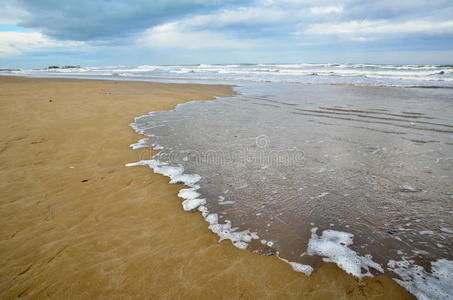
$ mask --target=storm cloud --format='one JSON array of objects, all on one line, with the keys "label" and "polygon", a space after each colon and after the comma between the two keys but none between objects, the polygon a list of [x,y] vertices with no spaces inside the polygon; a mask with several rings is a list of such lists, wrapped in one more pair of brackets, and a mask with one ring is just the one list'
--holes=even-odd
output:
[{"label": "storm cloud", "polygon": [[3,8],[0,12],[0,61],[3,65],[26,62],[31,64],[36,57],[43,61],[46,53],[65,62],[83,64],[119,64],[144,63],[165,64],[182,63],[291,62],[352,62],[427,63],[434,62],[453,63],[453,2],[445,0],[341,0],[252,0],[248,1],[230,0],[97,0],[2,0]]},{"label": "storm cloud", "polygon": [[38,0],[18,0],[13,2],[28,13],[23,19],[18,22],[19,26],[36,29],[53,38],[71,40],[82,40],[103,39],[115,36],[121,36],[137,32],[162,23],[189,14],[206,12],[233,4],[240,1],[200,0],[173,0],[169,1],[163,0],[135,0],[131,1],[115,0]]}]

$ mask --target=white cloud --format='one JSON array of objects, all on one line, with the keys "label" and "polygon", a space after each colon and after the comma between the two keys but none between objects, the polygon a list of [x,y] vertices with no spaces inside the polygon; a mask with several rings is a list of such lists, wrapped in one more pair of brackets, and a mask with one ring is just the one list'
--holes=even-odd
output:
[{"label": "white cloud", "polygon": [[253,7],[240,7],[236,9],[223,10],[219,12],[207,15],[201,15],[188,19],[182,21],[182,23],[187,26],[202,27],[223,27],[233,25],[245,25],[268,24],[281,21],[288,17],[288,12],[283,10],[277,9]]},{"label": "white cloud", "polygon": [[260,0],[260,4],[269,6],[276,5],[281,5],[302,6],[312,5],[327,4],[331,2],[337,2],[339,1],[323,0]]},{"label": "white cloud", "polygon": [[7,32],[0,32],[0,57],[3,57],[41,50],[59,49],[64,48],[70,48],[84,45],[84,42],[64,41],[58,41],[50,39],[44,35],[40,33],[36,32],[17,32],[9,31]]},{"label": "white cloud", "polygon": [[2,0],[4,1],[0,10],[0,24],[6,24],[15,25],[17,24],[19,20],[23,19],[25,16],[29,15],[26,11],[17,6],[13,5],[10,1],[6,0]]},{"label": "white cloud", "polygon": [[443,21],[437,22],[420,20],[422,21],[412,21],[397,23],[391,23],[387,21],[354,21],[339,23],[330,23],[310,24],[303,33],[310,35],[332,35],[345,36],[351,38],[369,38],[370,36],[396,34],[444,34],[453,33],[453,21]]},{"label": "white cloud", "polygon": [[375,40],[375,38],[369,37],[357,36],[353,36],[349,38],[350,40],[354,41],[363,42]]},{"label": "white cloud", "polygon": [[138,42],[142,45],[154,48],[168,48],[191,49],[227,48],[241,48],[253,46],[254,43],[251,41],[238,39],[219,32],[215,32],[207,30],[191,30],[177,22],[172,22],[151,28],[147,30],[139,36]]},{"label": "white cloud", "polygon": [[316,7],[311,7],[310,10],[311,14],[317,15],[321,15],[338,14],[342,12],[343,10],[343,6],[320,6]]},{"label": "white cloud", "polygon": [[264,39],[248,38],[238,37],[238,30],[229,30],[228,26],[237,27],[248,25],[253,27],[278,23],[288,19],[288,12],[283,10],[254,7],[240,7],[233,9],[226,9],[211,14],[197,15],[177,21],[164,24],[150,28],[138,36],[138,44],[154,48],[198,49],[226,48],[224,49],[248,48],[269,43]]}]

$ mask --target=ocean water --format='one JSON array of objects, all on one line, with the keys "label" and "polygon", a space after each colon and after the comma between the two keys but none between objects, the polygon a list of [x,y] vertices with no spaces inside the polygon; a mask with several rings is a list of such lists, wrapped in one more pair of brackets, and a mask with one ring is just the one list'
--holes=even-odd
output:
[{"label": "ocean water", "polygon": [[[292,265],[295,270],[309,274],[324,261],[334,262],[347,272],[360,278],[386,273],[421,299],[446,299],[452,296],[453,271],[453,94],[450,89],[438,89],[335,85],[297,85],[285,83],[249,83],[237,88],[238,96],[210,101],[196,101],[180,105],[173,111],[155,112],[136,118],[132,126],[138,132],[149,137],[132,146],[144,152],[143,160],[131,165],[148,165],[156,172],[170,177],[172,183],[185,183],[188,187],[180,191],[183,208],[189,211],[200,211],[212,231],[219,235],[220,240],[229,239],[239,248],[258,252],[264,255],[277,255]],[[148,147],[161,151],[157,155],[146,157]]]},{"label": "ocean water", "polygon": [[118,80],[154,80],[197,82],[245,82],[317,83],[332,84],[381,85],[443,87],[453,87],[453,65],[390,65],[368,64],[315,64],[241,64],[219,65],[169,65],[165,66],[151,65],[144,65],[132,67],[121,66],[103,67],[88,67],[65,69],[29,69],[5,71],[0,71],[4,75],[20,75],[40,77],[65,77],[114,78]]},{"label": "ocean water", "polygon": [[[236,65],[151,66],[125,67],[88,67],[69,69],[1,71],[0,74],[39,77],[60,77],[204,83],[235,83],[237,96],[210,101],[195,101],[179,105],[172,111],[153,112],[136,118],[130,126],[146,137],[131,146],[141,158],[127,166],[148,166],[155,172],[169,177],[171,183],[182,183],[180,194],[183,210],[200,213],[219,240],[231,240],[236,247],[268,255],[276,255],[298,271],[310,275],[324,261],[335,263],[347,272],[359,278],[385,273],[420,299],[451,299],[453,295],[453,96],[453,66],[422,65],[320,64],[242,64]],[[150,149],[159,150],[157,155]]]}]

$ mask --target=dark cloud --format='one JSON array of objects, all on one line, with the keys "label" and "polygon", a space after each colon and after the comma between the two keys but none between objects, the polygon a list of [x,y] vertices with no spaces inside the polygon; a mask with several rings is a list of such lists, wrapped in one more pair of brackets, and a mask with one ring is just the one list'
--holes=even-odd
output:
[{"label": "dark cloud", "polygon": [[[279,37],[283,34],[293,31],[296,27],[300,29],[314,23],[371,20],[403,21],[412,19],[443,20],[450,20],[453,13],[453,6],[451,0],[345,0],[341,1],[329,0],[282,1],[260,0],[71,0],[5,0],[30,13],[21,17],[17,25],[36,30],[56,39],[85,41],[102,40],[114,43],[118,39],[125,41],[124,37],[156,25],[171,21],[182,20],[189,16],[206,15],[211,16],[199,24],[184,24],[193,29],[203,30],[230,31],[239,36],[246,37]],[[310,14],[311,7],[340,7],[342,12],[326,14]],[[230,14],[220,14],[224,8],[229,8]],[[284,12],[285,16],[275,19],[279,11]]]},{"label": "dark cloud", "polygon": [[[136,0],[132,1],[116,0],[14,0],[15,4],[30,13],[17,24],[27,28],[36,29],[47,35],[58,39],[77,40],[88,40],[109,38],[113,36],[119,36],[143,30],[149,27],[193,13],[204,13],[239,2],[238,0],[229,0],[225,1],[217,0]],[[239,1],[245,4],[246,1]]]},{"label": "dark cloud", "polygon": [[[453,48],[453,0],[220,0],[0,0],[0,24],[14,24],[13,31],[19,31],[16,36],[9,33],[0,37],[0,63],[12,66],[22,65],[27,62],[54,64],[108,65],[154,63],[163,64],[213,62],[219,63],[245,61],[271,60],[304,61],[334,60],[339,57],[351,61],[375,61],[374,54],[381,53],[394,60],[389,53],[404,53],[399,56],[404,62],[408,53],[417,52],[424,62],[438,61],[442,58],[428,56],[428,51],[440,51],[444,60],[451,61],[450,54]],[[2,60],[2,47],[9,50],[7,60]],[[194,41],[201,47],[187,47],[187,41]],[[23,36],[23,32],[30,32],[35,41]],[[232,50],[236,45],[246,45],[236,51]],[[54,62],[57,57],[61,57],[61,62]],[[165,26],[150,28],[171,22]],[[2,31],[11,31],[10,27]],[[48,54],[48,60],[43,59]]]}]

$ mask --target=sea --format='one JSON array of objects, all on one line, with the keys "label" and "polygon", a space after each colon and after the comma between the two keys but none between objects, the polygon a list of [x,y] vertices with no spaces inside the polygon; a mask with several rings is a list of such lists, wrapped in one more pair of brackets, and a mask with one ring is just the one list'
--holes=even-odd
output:
[{"label": "sea", "polygon": [[259,64],[110,67],[91,67],[2,71],[0,74],[39,77],[59,77],[194,83],[218,83],[234,85],[236,96],[219,97],[212,101],[194,101],[178,105],[174,110],[154,112],[135,118],[130,126],[144,137],[130,147],[140,152],[140,160],[126,166],[148,166],[155,172],[168,176],[171,183],[182,184],[179,194],[183,210],[200,213],[210,230],[219,236],[219,241],[230,240],[236,247],[267,255],[274,255],[290,264],[294,270],[309,275],[324,262],[331,262],[360,279],[385,273],[419,299],[453,299],[453,65],[415,65],[333,64]]},{"label": "sea", "polygon": [[167,65],[114,66],[106,67],[69,67],[33,69],[0,69],[0,75],[10,75],[44,77],[68,77],[105,78],[119,80],[141,80],[189,82],[202,82],[206,83],[213,82],[271,82],[317,84],[344,84],[357,85],[396,86],[453,87],[453,65],[406,65],[362,64],[343,64],[331,63],[327,64],[311,63],[303,64],[225,64]]}]

